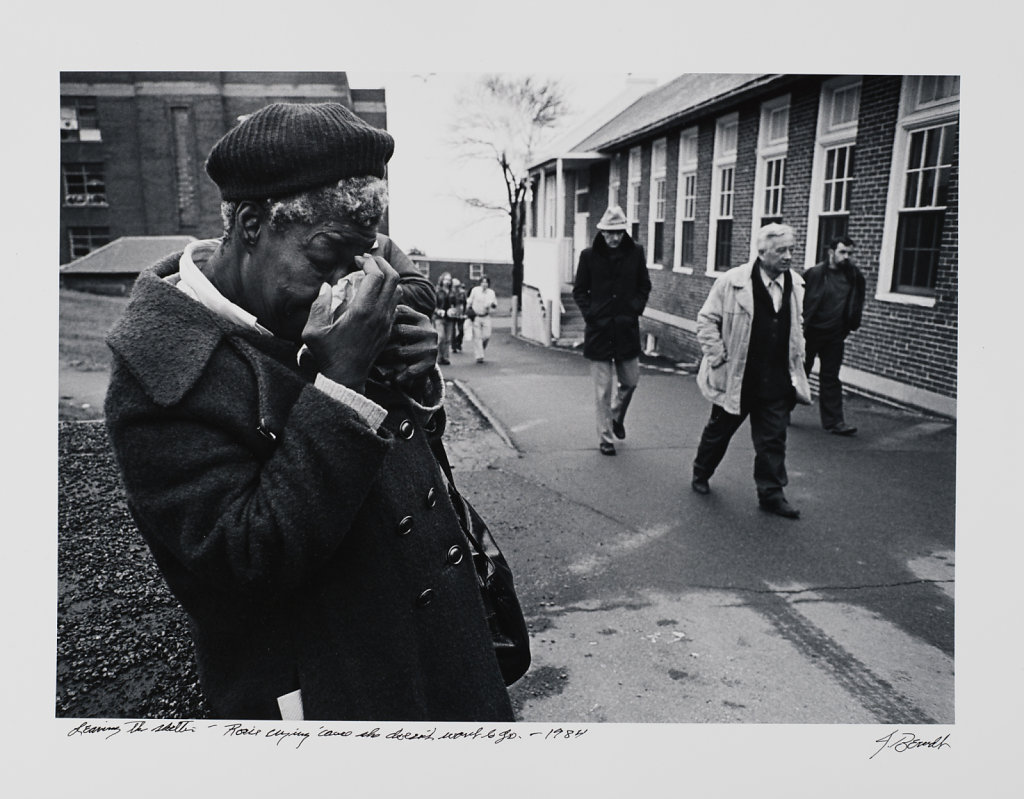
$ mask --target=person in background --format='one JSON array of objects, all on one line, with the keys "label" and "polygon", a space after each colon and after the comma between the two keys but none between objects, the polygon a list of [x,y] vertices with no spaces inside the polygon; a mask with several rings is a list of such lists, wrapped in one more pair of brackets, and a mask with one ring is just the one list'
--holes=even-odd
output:
[{"label": "person in background", "polygon": [[843,410],[842,385],[839,374],[844,355],[845,338],[860,326],[865,294],[865,279],[854,263],[854,241],[846,236],[831,239],[826,260],[807,270],[803,275],[805,286],[804,304],[805,370],[809,377],[816,357],[820,359],[819,380],[819,407],[821,423],[825,430],[840,436],[853,436],[858,429],[846,423]]},{"label": "person in background", "polygon": [[464,324],[466,319],[467,303],[467,293],[465,287],[459,279],[453,277],[452,286],[452,301],[449,310],[453,321],[452,334],[452,352],[461,354],[464,335]]},{"label": "person in background", "polygon": [[788,482],[785,464],[787,427],[794,403],[810,404],[810,392],[804,367],[802,324],[803,280],[790,270],[795,239],[791,226],[773,223],[760,228],[757,237],[758,256],[754,261],[731,269],[718,277],[697,317],[697,338],[704,353],[696,380],[703,395],[713,404],[709,421],[704,428],[693,465],[691,488],[699,494],[709,494],[709,480],[724,456],[731,438],[748,415],[754,449],[754,477],[760,509],[791,519],[799,518],[799,511],[788,504],[783,491]]},{"label": "person in background", "polygon": [[491,312],[497,308],[496,294],[490,287],[490,282],[488,276],[482,276],[470,292],[467,301],[467,314],[472,326],[472,339],[476,364],[484,363],[486,348],[492,334],[492,327]]},{"label": "person in background", "polygon": [[464,527],[432,448],[444,431],[443,382],[436,366],[437,336],[428,317],[405,304],[421,285],[407,293],[395,268],[381,255],[377,229],[388,204],[384,170],[395,146],[391,134],[368,125],[339,103],[274,104],[249,115],[215,144],[205,168],[221,192],[224,229],[220,240],[198,241],[140,273],[125,312],[106,340],[114,354],[104,416],[130,511],[171,590],[189,615],[201,687],[216,717],[235,719],[513,721],[514,714],[499,667]]},{"label": "person in background", "polygon": [[639,381],[639,357],[641,350],[639,319],[645,308],[651,287],[643,250],[627,233],[628,222],[620,206],[610,206],[597,225],[598,233],[592,246],[581,251],[572,294],[586,322],[583,353],[590,362],[594,385],[599,452],[605,455],[616,455],[613,438],[625,439],[624,421],[631,399]]},{"label": "person in background", "polygon": [[448,365],[451,350],[453,319],[450,313],[452,306],[452,275],[448,272],[444,272],[439,276],[436,288],[436,301],[434,313],[434,324],[438,337],[438,364],[443,365]]}]

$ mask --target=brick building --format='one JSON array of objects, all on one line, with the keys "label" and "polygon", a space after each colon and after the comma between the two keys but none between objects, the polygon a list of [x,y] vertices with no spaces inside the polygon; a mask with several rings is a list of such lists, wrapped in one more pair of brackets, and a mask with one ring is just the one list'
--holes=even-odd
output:
[{"label": "brick building", "polygon": [[[868,282],[863,326],[848,339],[842,377],[850,388],[953,417],[957,414],[959,78],[955,76],[759,75],[686,74],[650,92],[571,149],[574,153],[557,163],[540,163],[533,169],[534,201],[528,214],[531,238],[564,240],[573,259],[596,236],[596,223],[609,203],[621,205],[631,221],[631,234],[645,249],[654,290],[640,326],[649,349],[679,360],[697,361],[696,316],[717,274],[755,257],[755,231],[770,220],[790,224],[797,233],[796,267],[808,268],[821,259],[830,237],[847,233],[857,244],[857,262]],[[573,265],[557,264],[565,289]]]},{"label": "brick building", "polygon": [[410,254],[411,259],[422,274],[436,284],[442,274],[446,272],[463,283],[467,287],[467,291],[477,284],[482,276],[487,276],[491,287],[500,298],[509,298],[512,292],[512,261],[485,259],[451,258],[434,258],[423,255]]},{"label": "brick building", "polygon": [[272,102],[341,102],[372,125],[387,128],[384,89],[350,89],[345,72],[62,72],[60,81],[61,165],[60,264],[64,264],[121,237],[182,235],[207,238],[221,235],[218,189],[205,173],[204,162],[214,143],[242,116]]}]

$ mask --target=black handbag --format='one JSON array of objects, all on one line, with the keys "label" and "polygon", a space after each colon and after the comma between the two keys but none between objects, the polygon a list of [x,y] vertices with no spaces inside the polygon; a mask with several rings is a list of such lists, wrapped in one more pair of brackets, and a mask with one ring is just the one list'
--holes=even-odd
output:
[{"label": "black handbag", "polygon": [[431,448],[448,481],[450,495],[472,550],[472,557],[499,668],[506,686],[511,685],[525,674],[531,662],[529,634],[515,588],[511,570],[486,524],[469,502],[456,489],[447,455],[439,438],[431,441]]}]

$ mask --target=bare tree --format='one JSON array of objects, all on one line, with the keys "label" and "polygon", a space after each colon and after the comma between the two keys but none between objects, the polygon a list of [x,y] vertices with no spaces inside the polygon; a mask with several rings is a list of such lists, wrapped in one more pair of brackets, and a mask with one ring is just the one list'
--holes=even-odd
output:
[{"label": "bare tree", "polygon": [[476,208],[507,213],[510,221],[510,238],[513,267],[513,295],[520,299],[523,276],[523,240],[526,218],[526,200],[529,189],[528,168],[558,122],[568,112],[563,90],[557,81],[524,76],[482,75],[458,97],[450,141],[460,158],[490,160],[499,166],[504,182],[505,195],[503,200],[463,196],[463,201]]}]

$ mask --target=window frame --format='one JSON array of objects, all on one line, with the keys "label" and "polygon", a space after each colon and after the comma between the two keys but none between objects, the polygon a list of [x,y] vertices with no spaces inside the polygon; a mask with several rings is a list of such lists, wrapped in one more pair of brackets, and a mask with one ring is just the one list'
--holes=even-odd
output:
[{"label": "window frame", "polygon": [[[751,217],[750,260],[757,258],[757,234],[767,217],[779,222],[784,220],[785,194],[785,185],[784,178],[788,153],[791,101],[791,97],[788,93],[762,102],[759,122],[752,211]],[[783,177],[782,183],[775,186],[768,186],[769,164],[779,164],[779,172]],[[783,112],[785,113],[785,130],[780,136],[771,136],[774,119]],[[769,199],[769,191],[777,191],[777,202],[778,214],[768,214],[766,208]]]},{"label": "window frame", "polygon": [[[739,112],[733,112],[716,119],[714,146],[712,157],[712,178],[710,200],[708,242],[706,264],[706,272],[710,275],[716,275],[726,270],[716,268],[717,250],[717,234],[720,220],[734,221],[735,173],[738,154]],[[731,170],[733,178],[729,194],[733,199],[728,216],[721,214],[722,180],[724,170]],[[727,137],[732,137],[733,141],[729,143]],[[731,128],[733,132],[727,133]]]},{"label": "window frame", "polygon": [[[83,257],[108,244],[112,241],[109,226],[76,226],[67,226],[66,232],[68,236],[69,248],[69,253],[72,260]],[[76,254],[76,236],[80,241],[83,237],[89,241],[89,248],[84,252]],[[100,243],[92,244],[94,239],[106,239]]]},{"label": "window frame", "polygon": [[[904,202],[911,141],[914,134],[931,128],[954,126],[953,135],[958,135],[959,123],[959,94],[924,104],[918,102],[921,80],[923,76],[904,76],[901,88],[898,116],[894,141],[882,242],[880,250],[878,279],[876,287],[875,299],[884,302],[933,307],[938,299],[935,289],[924,291],[893,290],[893,285],[901,216],[905,213],[914,213],[914,209],[904,209]],[[928,207],[922,210],[940,210]]]},{"label": "window frame", "polygon": [[[61,164],[61,174],[63,189],[62,206],[72,208],[81,208],[85,207],[100,208],[109,208],[109,200],[107,195],[104,162],[69,162]],[[90,169],[94,169],[93,178],[98,174],[98,179],[103,188],[102,192],[95,192],[102,195],[102,199],[90,202],[88,198],[93,194],[88,189],[90,181]],[[76,193],[70,192],[68,179],[69,173],[79,173],[74,176],[82,180],[84,191]],[[79,194],[86,198],[83,202],[69,202],[69,198],[74,194]]]},{"label": "window frame", "polygon": [[608,207],[616,206],[619,204],[618,197],[621,186],[621,153],[617,153],[609,160],[609,172]]},{"label": "window frame", "polygon": [[[696,179],[699,156],[699,132],[697,126],[680,131],[679,140],[678,169],[676,200],[676,218],[673,263],[673,271],[692,275],[695,262],[686,265],[683,258],[684,228],[686,223],[696,223]],[[692,194],[687,191],[692,179]]]},{"label": "window frame", "polygon": [[[102,134],[98,117],[98,108],[95,96],[85,95],[69,95],[60,98],[61,120],[61,143],[71,143],[80,142],[85,143],[102,142]],[[83,125],[83,115],[95,124],[91,126]],[[65,137],[64,132],[75,130],[75,137]],[[63,114],[65,109],[73,110],[73,116]],[[67,127],[64,123],[64,119],[73,120]],[[89,114],[83,114],[83,108],[88,109]],[[89,134],[83,138],[83,132]]]},{"label": "window frame", "polygon": [[636,244],[640,225],[641,192],[642,182],[642,147],[638,145],[630,148],[628,156],[627,173],[627,207],[625,211],[630,230],[630,234]]},{"label": "window frame", "polygon": [[[863,81],[861,75],[846,75],[824,81],[821,86],[815,145],[813,158],[807,221],[807,245],[804,255],[804,269],[809,268],[818,263],[821,256],[818,247],[822,222],[825,217],[845,216],[848,231],[850,215],[850,199],[856,183],[856,145],[859,123],[862,85]],[[847,176],[844,180],[846,204],[845,211],[823,211],[827,173],[828,152],[845,147],[850,148],[847,164]],[[834,123],[836,96],[855,91],[853,119]],[[848,168],[851,159],[854,166],[853,171]]]},{"label": "window frame", "polygon": [[[647,240],[647,259],[649,268],[662,269],[668,264],[663,245],[668,198],[667,183],[667,163],[668,145],[667,138],[663,137],[653,141],[651,151],[650,204],[648,211]],[[663,251],[656,257],[656,250],[660,239]],[[661,237],[657,235],[659,222],[661,226]]]}]

